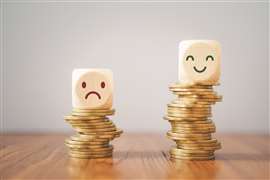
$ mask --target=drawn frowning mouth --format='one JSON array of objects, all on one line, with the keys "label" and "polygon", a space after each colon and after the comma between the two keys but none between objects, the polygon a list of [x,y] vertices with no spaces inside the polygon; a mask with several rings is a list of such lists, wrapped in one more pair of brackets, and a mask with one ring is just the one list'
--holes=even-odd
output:
[{"label": "drawn frowning mouth", "polygon": [[100,100],[101,98],[101,97],[99,93],[95,91],[91,91],[87,93],[85,97],[86,100],[88,97],[89,96],[92,94],[95,94]]},{"label": "drawn frowning mouth", "polygon": [[198,70],[195,66],[193,68],[196,72],[201,73],[205,71],[207,67],[205,65],[204,68],[202,70]]}]

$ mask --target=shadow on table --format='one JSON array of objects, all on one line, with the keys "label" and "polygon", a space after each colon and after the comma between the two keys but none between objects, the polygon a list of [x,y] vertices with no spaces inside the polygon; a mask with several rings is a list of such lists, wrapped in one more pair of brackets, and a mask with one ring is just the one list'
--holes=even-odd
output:
[{"label": "shadow on table", "polygon": [[70,176],[71,177],[75,179],[102,179],[107,179],[110,177],[111,179],[118,178],[119,174],[118,172],[117,174],[117,169],[114,168],[116,163],[113,157],[109,157],[107,158],[85,159],[83,159],[69,158],[68,165],[68,172]]},{"label": "shadow on table", "polygon": [[[169,155],[168,151],[135,151],[129,150],[131,151],[118,151],[114,152],[113,157],[114,158],[119,159],[123,159],[131,158],[129,159],[144,158],[163,158],[170,159],[170,155]],[[244,153],[215,153],[215,159],[218,160],[251,160],[249,161],[256,160],[269,161],[270,159],[270,154]]]},{"label": "shadow on table", "polygon": [[113,157],[117,159],[125,159],[130,158],[128,159],[148,158],[163,158],[168,159],[170,158],[168,152],[162,151],[134,151],[130,150],[128,151],[118,151],[114,152]]},{"label": "shadow on table", "polygon": [[254,154],[248,153],[216,153],[216,160],[237,160],[254,161],[269,161],[270,159],[270,154],[258,154],[252,153]]}]

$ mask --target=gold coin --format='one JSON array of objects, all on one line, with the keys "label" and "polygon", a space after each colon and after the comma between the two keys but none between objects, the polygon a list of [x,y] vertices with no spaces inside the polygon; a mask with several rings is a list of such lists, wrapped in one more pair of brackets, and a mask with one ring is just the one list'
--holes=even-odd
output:
[{"label": "gold coin", "polygon": [[186,95],[191,96],[193,95],[194,96],[200,97],[204,96],[209,97],[214,97],[217,95],[211,92],[173,92],[173,94],[174,94],[181,97],[182,96],[188,96]]},{"label": "gold coin", "polygon": [[117,131],[111,132],[106,132],[108,133],[102,132],[101,134],[101,132],[97,134],[98,133],[87,133],[81,134],[80,132],[80,136],[85,137],[89,136],[93,136],[97,138],[103,139],[103,138],[107,139],[107,138],[111,139],[117,137],[119,137],[120,133],[121,135],[123,131],[119,129],[115,130]]},{"label": "gold coin", "polygon": [[193,137],[187,137],[189,138],[185,137],[173,136],[171,136],[167,134],[167,138],[168,138],[174,141],[183,141],[181,142],[193,141],[208,140],[212,139],[210,138],[212,137],[195,137],[197,138]]},{"label": "gold coin", "polygon": [[106,135],[110,135],[121,134],[122,132],[122,130],[118,129],[114,130],[116,131],[107,132],[103,132],[93,133],[95,132],[91,133],[87,133],[89,132],[85,133],[85,135],[95,135],[99,136]]},{"label": "gold coin", "polygon": [[181,128],[173,127],[172,126],[171,131],[175,133],[190,134],[197,134],[214,133],[216,129],[214,128],[209,128],[199,129],[195,129]]},{"label": "gold coin", "polygon": [[197,131],[201,130],[216,129],[215,126],[192,126],[194,127],[190,126],[184,126],[180,124],[181,125],[177,124],[171,124],[171,127],[175,129],[184,130],[199,130]]},{"label": "gold coin", "polygon": [[69,153],[69,155],[73,158],[87,159],[98,158],[102,158],[111,157],[112,155],[112,153],[103,154],[97,155],[92,155],[86,154],[88,155],[80,154]]},{"label": "gold coin", "polygon": [[167,110],[172,112],[185,113],[211,113],[211,109],[207,108],[209,109],[204,108],[206,109],[199,108],[201,109],[197,108],[183,108],[177,107],[179,108],[174,108],[168,107]]},{"label": "gold coin", "polygon": [[167,112],[176,113],[191,114],[195,113],[196,114],[211,114],[211,110],[209,109],[193,109],[189,108],[191,109],[177,108],[167,108]]},{"label": "gold coin", "polygon": [[182,114],[167,112],[167,116],[178,118],[185,118],[189,120],[193,119],[194,118],[202,118],[198,120],[201,120],[208,118],[213,116],[212,115],[196,114],[188,114],[180,113]]},{"label": "gold coin", "polygon": [[84,146],[80,145],[75,145],[67,144],[66,142],[66,144],[70,149],[82,151],[108,151],[113,149],[113,146],[109,144],[103,145],[105,146],[98,145],[94,145],[88,146],[90,145],[85,146],[84,144]]},{"label": "gold coin", "polygon": [[116,129],[116,126],[112,125],[108,126],[96,126],[98,127],[94,126],[73,126],[73,129],[77,131],[81,131],[83,132],[84,130],[89,131],[94,131],[98,132],[103,131],[110,131],[111,129],[114,130]]},{"label": "gold coin", "polygon": [[211,86],[195,86],[183,87],[182,85],[182,88],[180,84],[180,86],[176,85],[177,86],[173,85],[169,87],[170,90],[174,90],[189,91],[194,91],[198,90],[201,91],[199,90],[204,91],[214,91],[213,87]]},{"label": "gold coin", "polygon": [[189,103],[190,102],[201,103],[197,100],[200,99],[202,97],[207,96],[205,97],[211,96],[209,97],[213,97],[213,95],[208,95],[194,94],[190,93],[192,94],[176,94],[177,99],[176,97],[175,102],[177,102],[177,100],[181,102]]},{"label": "gold coin", "polygon": [[[93,140],[98,141],[109,141],[115,138],[117,136],[115,135],[102,135],[94,134],[96,135],[90,134],[81,134],[79,131],[80,136],[83,136],[81,135],[86,136],[93,136],[94,137]],[[82,139],[85,137],[80,138]]]},{"label": "gold coin", "polygon": [[194,123],[194,125],[192,122],[186,123],[177,123],[173,122],[172,124],[171,122],[171,127],[182,129],[197,129],[195,130],[204,129],[215,128],[215,125],[213,124],[200,124],[196,123],[198,124]]},{"label": "gold coin", "polygon": [[215,144],[211,145],[213,146],[205,146],[195,145],[195,146],[188,144],[177,144],[177,148],[182,149],[197,150],[195,149],[206,150],[216,150],[221,149],[221,144],[219,143]]},{"label": "gold coin", "polygon": [[214,133],[217,131],[214,129],[203,129],[199,130],[189,129],[182,129],[172,128],[171,131],[175,133],[191,134],[198,134],[196,133],[207,134]]},{"label": "gold coin", "polygon": [[195,155],[200,156],[208,156],[213,154],[213,150],[206,150],[190,149],[179,149],[175,147],[174,147],[170,149],[170,153],[172,154],[179,155],[186,155],[189,156],[187,155],[197,156]]},{"label": "gold coin", "polygon": [[167,135],[170,139],[177,140],[190,141],[201,140],[210,140],[211,138],[211,134],[186,134],[174,133],[170,131],[168,133],[167,131]]},{"label": "gold coin", "polygon": [[190,139],[188,138],[193,139],[195,139],[195,141],[198,137],[198,140],[202,140],[199,138],[205,139],[203,138],[209,139],[207,138],[211,138],[211,134],[201,134],[203,133],[199,134],[195,134],[179,133],[175,133],[170,130],[170,131],[167,132],[167,135],[171,137],[177,137],[185,139]]},{"label": "gold coin", "polygon": [[73,108],[72,111],[75,112],[81,113],[79,112],[84,113],[93,113],[91,112],[97,113],[95,112],[100,113],[98,112],[104,113],[108,113],[115,112],[115,109],[87,109]]},{"label": "gold coin", "polygon": [[169,110],[168,109],[167,114],[171,116],[172,115],[178,117],[208,117],[208,116],[210,117],[212,115],[211,112],[195,112],[179,111],[173,111]]},{"label": "gold coin", "polygon": [[89,116],[83,117],[79,116],[67,115],[69,116],[64,116],[64,119],[67,120],[88,120],[103,119],[107,119],[109,118],[97,116]]},{"label": "gold coin", "polygon": [[179,82],[172,84],[168,87],[173,88],[211,88],[214,86],[212,84],[210,85],[194,84],[188,84],[178,83]]},{"label": "gold coin", "polygon": [[196,114],[211,114],[211,110],[209,109],[192,109],[176,108],[167,108],[167,112],[176,113],[191,114],[195,113]]},{"label": "gold coin", "polygon": [[80,152],[82,151],[69,150],[69,154],[78,155],[83,155],[88,156],[86,155],[91,156],[97,156],[111,154],[113,153],[113,151],[103,152],[94,152],[90,151]]},{"label": "gold coin", "polygon": [[108,119],[96,119],[94,120],[66,120],[68,123],[73,124],[83,125],[88,124],[100,124],[104,123],[109,122],[111,121]]},{"label": "gold coin", "polygon": [[216,95],[205,95],[197,97],[198,100],[205,101],[218,101],[222,100],[222,96]]},{"label": "gold coin", "polygon": [[102,149],[104,148],[108,148],[108,144],[106,145],[100,146],[102,145],[71,145],[66,143],[65,145],[70,149],[76,150],[79,151],[91,151],[95,150],[100,151],[109,151],[107,150]]},{"label": "gold coin", "polygon": [[202,126],[203,127],[215,127],[215,126],[211,120],[195,121],[191,121],[184,120],[180,121],[169,121],[171,125],[172,126],[176,126],[176,127],[180,126],[185,127],[198,127]]},{"label": "gold coin", "polygon": [[171,104],[174,104],[176,106],[181,106],[192,107],[196,108],[196,107],[200,108],[200,107],[204,108],[202,107],[207,107],[211,108],[213,104],[217,102],[215,99],[209,99],[211,100],[204,98],[198,98],[194,99],[196,98],[188,99],[189,100],[185,99],[184,101],[182,97],[178,97],[179,99],[172,101]]},{"label": "gold coin", "polygon": [[95,151],[79,151],[72,149],[71,150],[70,148],[69,153],[75,154],[88,155],[97,155],[106,154],[110,154],[114,151],[110,150],[112,151],[105,151],[107,152],[102,151],[104,152],[100,151],[101,152]]},{"label": "gold coin", "polygon": [[188,115],[193,115],[201,117],[202,115],[203,117],[206,116],[211,115],[211,111],[198,111],[182,110],[172,110],[168,109],[167,112],[167,114],[176,114],[183,115],[181,114]]},{"label": "gold coin", "polygon": [[98,126],[106,125],[110,125],[114,124],[110,121],[106,121],[108,120],[104,121],[96,122],[68,122],[70,125],[75,126]]},{"label": "gold coin", "polygon": [[81,132],[77,132],[78,136],[82,139],[86,139],[93,138],[92,141],[99,141],[97,142],[104,141],[108,141],[120,136],[120,134],[118,134],[104,135],[100,133],[90,134],[86,134]]},{"label": "gold coin", "polygon": [[200,127],[202,128],[196,127],[185,127],[173,125],[171,125],[171,128],[177,130],[181,130],[185,131],[184,130],[188,131],[191,130],[189,131],[195,130],[193,131],[208,130],[212,130],[217,128],[213,127]]},{"label": "gold coin", "polygon": [[215,139],[210,139],[212,140],[205,140],[195,141],[197,140],[190,141],[192,140],[187,141],[183,141],[179,140],[175,141],[177,145],[180,145],[194,147],[208,147],[219,146],[222,144]]},{"label": "gold coin", "polygon": [[70,144],[69,142],[65,142],[65,145],[69,147],[69,148],[84,149],[84,148],[89,149],[97,149],[108,148],[109,146],[109,144],[98,144],[94,145],[90,144]]},{"label": "gold coin", "polygon": [[[221,149],[221,146],[216,146],[218,147],[202,147],[200,148],[201,150],[214,151]],[[181,146],[177,146],[177,148],[187,150],[196,150],[196,148],[195,147]]]},{"label": "gold coin", "polygon": [[95,116],[100,117],[112,115],[115,113],[113,112],[109,113],[95,112],[96,113],[92,112],[90,113],[72,112],[73,117],[74,116],[87,117]]},{"label": "gold coin", "polygon": [[[197,104],[193,103],[192,105],[187,103],[182,102],[184,103],[172,104],[168,104],[167,107],[169,109],[184,110],[196,110],[200,111],[205,110],[211,110],[211,106],[203,104],[203,105],[198,104],[198,106],[196,107]],[[190,105],[188,106],[185,105]]]},{"label": "gold coin", "polygon": [[174,102],[169,104],[166,106],[172,108],[176,108],[191,109],[189,108],[196,109],[207,109],[211,110],[211,106],[208,104],[201,104],[193,102]]},{"label": "gold coin", "polygon": [[201,145],[205,145],[205,146],[213,144],[216,144],[218,142],[217,139],[204,139],[206,140],[201,139],[200,140],[192,139],[194,140],[188,139],[184,140],[176,140],[177,145],[178,143],[181,144],[181,143],[186,144],[190,144],[194,145],[196,144]]},{"label": "gold coin", "polygon": [[70,144],[79,145],[102,145],[109,144],[109,141],[102,141],[104,142],[100,141],[79,141],[72,139],[67,139],[64,141]]},{"label": "gold coin", "polygon": [[203,128],[185,128],[176,126],[172,126],[172,132],[177,131],[177,133],[182,133],[179,131],[183,131],[185,133],[189,134],[193,132],[196,134],[198,134],[203,133],[203,134],[207,132],[211,133],[213,130],[213,132],[217,129],[215,128],[207,128],[209,127]]},{"label": "gold coin", "polygon": [[115,128],[117,127],[113,124],[98,125],[93,125],[89,124],[83,125],[79,124],[79,125],[77,124],[73,125],[75,124],[71,125],[78,128],[85,128],[92,129],[107,128]]},{"label": "gold coin", "polygon": [[196,121],[196,123],[192,123],[188,121],[184,122],[174,122],[172,121],[171,125],[175,127],[190,128],[215,128],[215,124],[211,121],[204,121],[200,122]]},{"label": "gold coin", "polygon": [[202,94],[204,93],[195,93],[197,94],[190,92],[189,93],[187,92],[185,93],[181,93],[175,94],[179,97],[177,98],[184,100],[182,99],[189,100],[199,100],[203,98],[215,99],[219,99],[223,97],[222,96],[217,94],[217,93],[208,94],[206,93]]},{"label": "gold coin", "polygon": [[93,144],[91,145],[105,144],[109,142],[110,141],[104,141],[106,140],[101,141],[97,141],[97,139],[91,139],[81,138],[81,137],[77,135],[74,135],[65,140],[65,142],[67,142],[71,144]]},{"label": "gold coin", "polygon": [[211,117],[213,116],[209,113],[207,114],[187,114],[181,113],[167,112],[167,116],[175,117],[184,118],[206,118]]},{"label": "gold coin", "polygon": [[99,123],[95,123],[81,124],[71,124],[75,127],[79,127],[93,129],[97,129],[102,128],[100,129],[105,128],[112,128],[116,126],[110,121],[106,121],[106,122]]},{"label": "gold coin", "polygon": [[110,138],[102,138],[95,136],[91,139],[82,137],[78,137],[74,136],[70,138],[72,138],[72,140],[83,142],[91,142],[104,143],[108,142],[116,137],[117,136],[113,136]]},{"label": "gold coin", "polygon": [[201,104],[193,102],[187,102],[189,103],[185,102],[177,103],[175,102],[173,102],[167,105],[168,107],[181,108],[196,108],[194,109],[199,108],[203,108],[207,109],[207,108],[211,109],[211,107],[209,103],[205,104]]},{"label": "gold coin", "polygon": [[171,105],[177,106],[190,107],[211,107],[212,103],[212,102],[203,101],[197,98],[184,98],[180,96],[181,97],[179,97],[171,102]]},{"label": "gold coin", "polygon": [[[118,134],[114,133],[116,134],[101,134],[101,132],[97,133],[96,134],[95,132],[97,138],[102,139],[112,140],[117,137],[119,137]],[[86,133],[83,134],[87,135],[92,135],[95,133],[86,132]]]},{"label": "gold coin", "polygon": [[170,90],[174,92],[195,92],[193,93],[201,92],[205,92],[214,93],[213,89],[209,88],[204,89],[202,88],[171,88]]},{"label": "gold coin", "polygon": [[112,121],[104,121],[100,122],[96,122],[82,123],[72,123],[74,122],[70,123],[72,126],[79,126],[77,127],[82,126],[88,126],[95,127],[106,126],[110,126],[114,125]]},{"label": "gold coin", "polygon": [[178,122],[185,122],[189,121],[188,122],[192,121],[192,123],[195,123],[197,121],[201,122],[204,121],[208,121],[208,117],[180,117],[168,116],[168,115],[163,118],[166,120]]},{"label": "gold coin", "polygon": [[[73,122],[71,121],[78,122],[100,122],[105,121],[110,119],[106,117],[105,116],[101,117],[88,116],[84,117],[80,116],[73,116],[73,115],[69,117],[69,119],[67,118],[64,120],[68,121]],[[71,117],[73,118],[70,118]]]},{"label": "gold coin", "polygon": [[99,130],[106,129],[115,129],[115,125],[110,123],[106,124],[94,125],[89,124],[87,125],[73,125],[73,128],[81,129],[92,130],[101,129]]},{"label": "gold coin", "polygon": [[214,156],[214,152],[205,154],[193,154],[179,153],[175,154],[175,153],[170,152],[171,155],[185,157],[209,157]]},{"label": "gold coin", "polygon": [[72,124],[77,125],[75,124],[80,125],[104,125],[113,124],[113,122],[111,120],[107,119],[104,119],[102,120],[85,121],[75,121],[75,120],[68,123]]},{"label": "gold coin", "polygon": [[196,95],[214,95],[218,94],[214,91],[210,89],[171,89],[171,91],[175,94],[190,95],[190,94],[193,95],[193,94]]},{"label": "gold coin", "polygon": [[178,153],[179,154],[172,153],[170,150],[170,154],[175,156],[188,157],[209,157],[214,156],[214,152],[205,154],[192,154]]},{"label": "gold coin", "polygon": [[79,132],[88,133],[97,133],[101,132],[104,133],[111,132],[115,132],[116,130],[116,128],[112,127],[114,128],[101,128],[103,129],[99,128],[80,128],[74,127],[75,130]]},{"label": "gold coin", "polygon": [[174,159],[189,160],[211,160],[215,159],[215,158],[214,154],[213,156],[203,157],[196,157],[190,156],[192,157],[183,156],[179,155],[181,156],[177,155],[172,155],[171,153],[171,158]]},{"label": "gold coin", "polygon": [[75,154],[75,153],[78,154],[101,154],[110,153],[114,150],[112,149],[98,149],[90,148],[92,149],[86,148],[69,148],[69,152],[71,152]]}]

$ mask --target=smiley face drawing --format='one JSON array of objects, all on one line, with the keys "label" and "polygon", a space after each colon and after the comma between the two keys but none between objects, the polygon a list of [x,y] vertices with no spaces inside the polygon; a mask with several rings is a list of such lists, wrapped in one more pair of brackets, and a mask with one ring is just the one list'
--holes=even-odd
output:
[{"label": "smiley face drawing", "polygon": [[72,75],[72,104],[74,108],[87,109],[109,109],[112,107],[113,91],[113,76],[111,71],[107,69],[74,69]]},{"label": "smiley face drawing", "polygon": [[179,82],[183,84],[189,85],[198,84],[213,85],[218,83],[220,75],[220,56],[221,52],[219,42],[212,40],[188,40],[180,42],[179,47]]}]

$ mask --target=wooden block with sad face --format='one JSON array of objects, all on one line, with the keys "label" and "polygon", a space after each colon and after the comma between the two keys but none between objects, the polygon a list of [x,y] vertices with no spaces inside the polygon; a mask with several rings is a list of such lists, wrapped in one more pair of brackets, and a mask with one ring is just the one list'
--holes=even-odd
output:
[{"label": "wooden block with sad face", "polygon": [[107,69],[75,69],[74,71],[73,69],[72,80],[72,102],[73,108],[88,109],[109,109],[112,107],[113,95],[113,76],[111,71]]},{"label": "wooden block with sad face", "polygon": [[219,43],[217,41],[209,40],[188,40],[180,42],[179,47],[179,83],[187,85],[201,84],[210,85],[214,85],[218,83],[220,75],[220,60],[221,52]]}]

